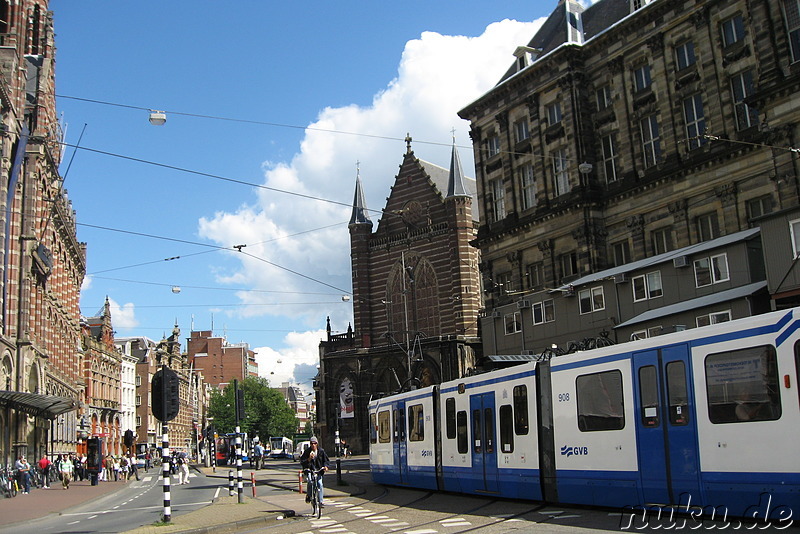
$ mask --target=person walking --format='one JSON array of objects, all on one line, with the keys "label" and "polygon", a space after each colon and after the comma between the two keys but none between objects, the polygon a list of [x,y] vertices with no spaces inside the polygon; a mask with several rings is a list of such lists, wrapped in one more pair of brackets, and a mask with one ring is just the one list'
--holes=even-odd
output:
[{"label": "person walking", "polygon": [[183,454],[179,454],[177,458],[178,469],[179,485],[189,484],[189,473],[188,458]]},{"label": "person walking", "polygon": [[71,458],[69,458],[64,460],[59,463],[60,467],[60,471],[63,489],[66,490],[68,489],[73,475],[74,469],[74,464]]},{"label": "person walking", "polygon": [[22,494],[29,494],[30,488],[30,469],[31,467],[24,456],[20,456],[15,463],[15,468],[17,471],[20,484],[22,487]]},{"label": "person walking", "polygon": [[[328,469],[329,458],[324,449],[320,448],[317,437],[311,437],[310,442],[310,447],[304,451],[300,458],[301,466],[303,470],[312,470],[316,471],[323,470],[317,478],[317,485],[320,507],[324,507],[324,496],[323,475]],[[307,492],[306,498],[306,502],[309,502],[310,496]]]},{"label": "person walking", "polygon": [[42,474],[43,489],[49,489],[49,475],[52,463],[44,453],[39,461],[38,464]]},{"label": "person walking", "polygon": [[128,479],[133,474],[138,482],[140,480],[138,472],[137,460],[135,456],[131,454],[128,459],[129,471]]}]

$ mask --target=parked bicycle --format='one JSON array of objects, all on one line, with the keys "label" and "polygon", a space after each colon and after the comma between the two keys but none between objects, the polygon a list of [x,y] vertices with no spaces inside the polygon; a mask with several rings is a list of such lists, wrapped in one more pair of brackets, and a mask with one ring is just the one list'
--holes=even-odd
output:
[{"label": "parked bicycle", "polygon": [[319,492],[319,478],[323,476],[325,470],[323,469],[316,470],[306,469],[304,472],[307,482],[307,496],[306,500],[312,504],[312,517],[320,518],[322,511],[322,504],[320,503]]},{"label": "parked bicycle", "polygon": [[19,492],[19,487],[17,481],[17,475],[16,471],[8,468],[0,469],[0,490],[6,498],[11,498],[16,496]]}]

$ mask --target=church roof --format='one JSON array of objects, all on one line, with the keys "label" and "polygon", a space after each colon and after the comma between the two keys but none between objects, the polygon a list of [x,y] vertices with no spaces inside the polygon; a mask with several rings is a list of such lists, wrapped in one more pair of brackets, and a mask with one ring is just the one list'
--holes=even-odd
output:
[{"label": "church roof", "polygon": [[364,194],[360,178],[360,174],[357,174],[353,205],[351,218],[348,224],[367,224],[372,225],[372,222],[369,217]]},{"label": "church roof", "polygon": [[447,192],[447,198],[459,196],[470,196],[466,191],[461,163],[454,141],[452,149],[448,183]]},{"label": "church roof", "polygon": [[[444,168],[429,162],[420,159],[416,159],[444,198],[444,192],[448,192],[448,186],[450,179],[450,170]],[[464,176],[462,172],[462,182],[465,196],[471,196],[473,200],[472,205],[472,220],[478,221],[477,200],[477,188],[475,179]]]}]

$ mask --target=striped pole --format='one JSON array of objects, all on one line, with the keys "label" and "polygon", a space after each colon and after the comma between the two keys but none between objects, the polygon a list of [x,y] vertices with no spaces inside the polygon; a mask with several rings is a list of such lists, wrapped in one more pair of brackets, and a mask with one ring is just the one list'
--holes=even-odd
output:
[{"label": "striped pole", "polygon": [[163,504],[164,508],[163,515],[163,522],[168,523],[171,521],[171,495],[170,491],[171,477],[170,457],[168,433],[168,425],[164,422],[162,425],[163,432],[162,445],[162,467],[163,489]]},{"label": "striped pole", "polygon": [[240,431],[240,427],[236,425],[236,436],[235,440],[236,452],[237,480],[238,503],[243,503],[243,488],[242,465],[242,443]]}]

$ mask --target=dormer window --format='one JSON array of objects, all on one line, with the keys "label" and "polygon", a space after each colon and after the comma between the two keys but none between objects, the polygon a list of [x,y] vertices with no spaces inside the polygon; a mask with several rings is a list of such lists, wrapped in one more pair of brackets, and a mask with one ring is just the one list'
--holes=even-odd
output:
[{"label": "dormer window", "polygon": [[520,71],[533,63],[537,58],[539,53],[541,53],[541,49],[538,49],[525,46],[520,46],[515,50],[514,55],[517,59],[516,63],[517,71]]},{"label": "dormer window", "polygon": [[631,0],[631,12],[638,10],[652,2],[654,0]]}]

